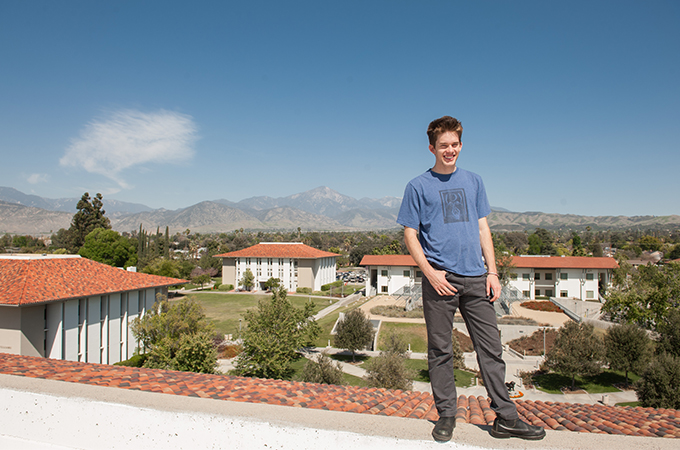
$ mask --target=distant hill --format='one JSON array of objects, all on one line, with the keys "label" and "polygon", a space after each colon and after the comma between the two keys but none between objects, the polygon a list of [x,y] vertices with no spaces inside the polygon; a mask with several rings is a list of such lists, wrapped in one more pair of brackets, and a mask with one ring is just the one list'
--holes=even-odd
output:
[{"label": "distant hill", "polygon": [[[236,229],[255,230],[290,230],[300,228],[306,231],[359,231],[397,228],[396,217],[402,200],[393,196],[376,199],[363,198],[359,200],[339,193],[327,187],[319,187],[306,192],[278,198],[262,196],[234,202],[224,199],[202,202],[179,210],[152,209],[140,204],[128,203],[104,198],[104,207],[114,229],[121,232],[138,230],[140,225],[150,231],[168,226],[173,234],[187,229],[203,233],[232,231]],[[488,218],[492,231],[532,231],[538,227],[550,230],[582,230],[589,226],[592,230],[608,229],[680,229],[680,216],[583,216],[532,212],[518,213],[495,207]],[[18,234],[47,234],[69,226],[78,199],[47,199],[37,196],[24,194],[12,188],[0,188],[0,232]]]},{"label": "distant hill", "polygon": [[[13,188],[7,187],[0,187],[0,200],[5,202],[44,209],[50,211],[58,211],[69,212],[73,214],[77,211],[76,206],[80,198],[68,198],[50,199],[23,193]],[[103,201],[104,209],[108,217],[112,218],[117,216],[145,211],[151,211],[153,208],[141,204],[124,202],[104,197]],[[97,193],[90,193],[92,197]]]}]

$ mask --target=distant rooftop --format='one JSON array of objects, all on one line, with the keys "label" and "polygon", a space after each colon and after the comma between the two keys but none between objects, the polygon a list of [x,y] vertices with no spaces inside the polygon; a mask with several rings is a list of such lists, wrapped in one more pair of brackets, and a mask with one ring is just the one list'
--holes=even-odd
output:
[{"label": "distant rooftop", "polygon": [[237,251],[214,255],[214,257],[232,258],[233,257],[252,257],[275,258],[288,258],[313,259],[327,257],[336,257],[341,255],[320,250],[299,242],[290,242],[286,243],[280,242],[275,243],[260,243],[250,247]]},{"label": "distant rooftop", "polygon": [[99,263],[76,255],[1,255],[0,260],[0,305],[23,306],[98,295],[104,295],[127,291],[169,286],[188,283],[186,280],[133,272]]}]

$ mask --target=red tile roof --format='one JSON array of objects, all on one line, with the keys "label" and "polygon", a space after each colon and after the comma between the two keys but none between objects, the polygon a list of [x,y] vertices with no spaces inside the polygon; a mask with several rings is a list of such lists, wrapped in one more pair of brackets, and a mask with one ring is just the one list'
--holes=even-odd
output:
[{"label": "red tile roof", "polygon": [[286,258],[313,259],[327,257],[336,257],[341,255],[316,249],[302,243],[260,243],[242,250],[216,255],[214,257],[232,258],[239,257],[253,257],[276,258]]},{"label": "red tile roof", "polygon": [[365,255],[360,262],[360,266],[417,266],[411,255]]},{"label": "red tile roof", "polygon": [[18,306],[121,292],[126,291],[168,286],[187,283],[186,280],[133,272],[113,267],[80,257],[41,257],[37,255],[28,258],[14,257],[0,257],[0,304]]},{"label": "red tile roof", "polygon": [[[175,395],[329,410],[430,420],[435,421],[438,417],[431,394],[427,393],[359,387],[328,385],[300,382],[193,373],[73,362],[0,353],[0,374],[46,379]],[[674,438],[680,438],[680,410],[661,409],[515,400],[520,418],[547,429],[597,433]],[[462,396],[458,397],[457,421],[481,425],[491,425],[496,416],[490,407],[490,400],[482,396]]]},{"label": "red tile roof", "polygon": [[581,257],[567,256],[563,257],[555,256],[513,256],[512,261],[516,268],[532,268],[553,269],[557,268],[566,269],[611,269],[618,268],[618,264],[614,258],[608,257]]}]

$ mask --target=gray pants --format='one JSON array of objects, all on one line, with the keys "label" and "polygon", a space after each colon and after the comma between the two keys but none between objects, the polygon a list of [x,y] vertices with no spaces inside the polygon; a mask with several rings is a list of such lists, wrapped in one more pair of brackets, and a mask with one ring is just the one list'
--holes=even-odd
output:
[{"label": "gray pants", "polygon": [[440,296],[424,276],[422,284],[424,315],[427,327],[428,343],[428,365],[434,399],[440,417],[454,417],[457,410],[457,393],[454,379],[452,345],[453,318],[458,307],[465,322],[475,350],[483,381],[491,401],[491,408],[502,418],[512,420],[518,418],[516,406],[509,396],[505,383],[505,364],[502,358],[502,348],[493,305],[486,296],[486,276],[468,277],[447,273],[447,280],[459,291],[453,296]]}]

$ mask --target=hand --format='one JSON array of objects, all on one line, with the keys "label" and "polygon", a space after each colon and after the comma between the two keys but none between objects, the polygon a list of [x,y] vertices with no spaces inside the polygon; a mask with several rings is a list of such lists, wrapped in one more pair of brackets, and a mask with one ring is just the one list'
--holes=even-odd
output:
[{"label": "hand", "polygon": [[446,278],[446,271],[438,270],[434,270],[427,278],[430,283],[437,293],[441,296],[452,296],[456,294],[457,290],[456,288],[452,286]]},{"label": "hand", "polygon": [[491,294],[491,290],[493,290],[493,297],[490,298],[490,302],[495,302],[500,296],[501,290],[502,288],[498,276],[494,274],[487,275],[486,288],[486,294],[489,298]]}]

